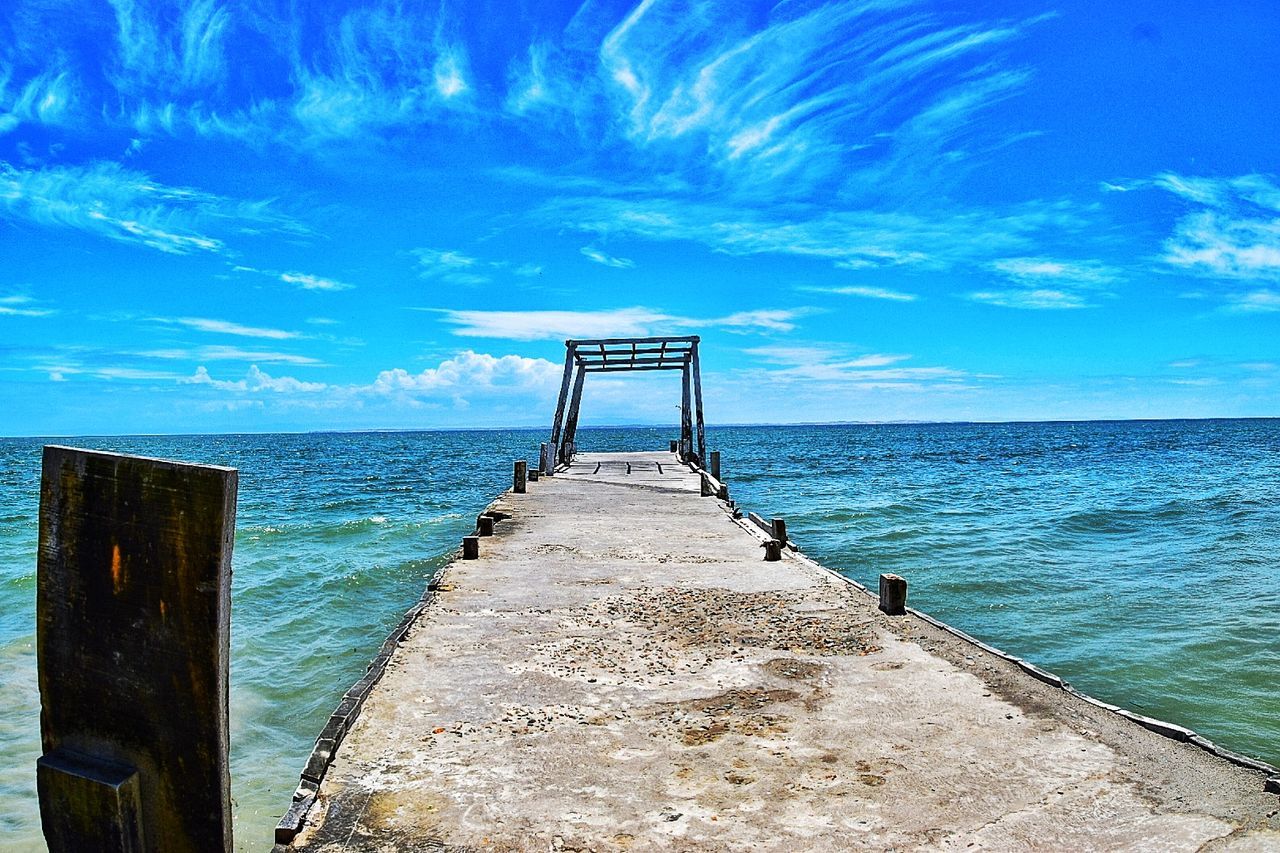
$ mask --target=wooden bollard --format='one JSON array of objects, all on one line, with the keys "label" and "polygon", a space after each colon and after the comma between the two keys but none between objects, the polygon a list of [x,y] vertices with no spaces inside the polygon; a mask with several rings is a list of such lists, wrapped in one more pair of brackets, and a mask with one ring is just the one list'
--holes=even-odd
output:
[{"label": "wooden bollard", "polygon": [[896,574],[886,573],[879,576],[879,609],[889,615],[904,615],[907,596],[907,580]]},{"label": "wooden bollard", "polygon": [[44,448],[37,564],[36,632],[43,754],[37,763],[36,779],[44,836],[51,853],[88,850],[232,851],[232,830],[228,751],[228,683],[232,553],[238,476],[235,470],[50,446]]},{"label": "wooden bollard", "polygon": [[709,477],[704,473],[700,475],[700,495],[703,497],[713,496],[714,492]]},{"label": "wooden bollard", "polygon": [[526,485],[528,473],[528,468],[526,460],[522,460],[514,462],[513,492],[519,494],[526,493]]},{"label": "wooden bollard", "polygon": [[774,538],[785,544],[788,540],[786,524],[784,519],[780,518],[772,518],[771,525]]},{"label": "wooden bollard", "polygon": [[535,468],[528,470],[527,476],[529,481],[534,482],[538,482],[540,474],[539,469]]},{"label": "wooden bollard", "polygon": [[721,471],[721,456],[720,451],[710,451],[710,472],[713,478],[722,482]]},{"label": "wooden bollard", "polygon": [[479,536],[471,535],[473,536],[464,536],[462,540],[462,555],[464,560],[473,560],[478,558],[479,554]]},{"label": "wooden bollard", "polygon": [[540,470],[548,476],[553,476],[555,467],[550,446],[547,442],[540,443]]},{"label": "wooden bollard", "polygon": [[674,453],[678,453],[679,449],[679,440],[670,440],[670,452]]},{"label": "wooden bollard", "polygon": [[782,553],[782,543],[776,539],[771,539],[761,543],[765,551],[765,561],[780,561]]},{"label": "wooden bollard", "polygon": [[720,486],[719,491],[716,496],[721,500],[728,502],[729,500],[729,490],[727,485],[722,482]]},{"label": "wooden bollard", "polygon": [[477,519],[477,535],[483,537],[492,536],[494,533],[494,527],[495,519],[491,516],[481,514]]}]

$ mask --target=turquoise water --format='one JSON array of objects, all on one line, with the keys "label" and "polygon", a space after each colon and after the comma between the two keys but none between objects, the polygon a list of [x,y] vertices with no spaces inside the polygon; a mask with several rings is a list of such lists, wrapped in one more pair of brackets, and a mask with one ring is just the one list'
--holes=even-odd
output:
[{"label": "turquoise water", "polygon": [[[1272,688],[1280,660],[1280,562],[1274,543],[1280,530],[1280,420],[977,425],[880,425],[711,428],[708,445],[723,451],[723,472],[738,503],[765,516],[782,515],[805,552],[867,584],[885,570],[909,578],[911,604],[1058,673],[1095,696],[1190,727],[1238,751],[1280,763],[1280,702]],[[340,696],[492,496],[508,485],[512,459],[535,458],[540,431],[388,433],[59,439],[59,443],[236,466],[241,472],[232,615],[232,776],[238,849],[268,850],[272,827],[287,802],[312,741]],[[41,850],[33,777],[39,739],[33,634],[35,539],[41,440],[0,438],[0,850]],[[665,448],[672,428],[580,431],[581,450]]]}]

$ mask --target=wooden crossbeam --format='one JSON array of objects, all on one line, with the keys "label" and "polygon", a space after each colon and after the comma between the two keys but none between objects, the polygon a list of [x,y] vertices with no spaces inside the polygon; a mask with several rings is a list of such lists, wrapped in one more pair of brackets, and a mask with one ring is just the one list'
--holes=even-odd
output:
[{"label": "wooden crossbeam", "polygon": [[635,372],[659,370],[684,370],[684,362],[669,362],[664,364],[629,366],[623,365],[595,367],[585,367],[584,370],[589,373]]},{"label": "wooden crossbeam", "polygon": [[670,364],[678,367],[688,363],[690,358],[684,357],[641,357],[633,359],[617,359],[610,361],[579,359],[578,365],[589,368],[604,366],[608,367],[632,365],[657,364]]}]

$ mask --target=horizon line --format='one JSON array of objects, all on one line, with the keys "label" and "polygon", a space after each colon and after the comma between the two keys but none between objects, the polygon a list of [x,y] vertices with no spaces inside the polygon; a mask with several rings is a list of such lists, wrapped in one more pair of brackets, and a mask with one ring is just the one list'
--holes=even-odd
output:
[{"label": "horizon line", "polygon": [[[706,430],[733,428],[770,428],[861,426],[977,426],[1053,424],[1154,423],[1230,421],[1257,421],[1280,420],[1280,415],[1265,416],[1161,417],[1133,418],[1071,418],[984,420],[961,419],[957,420],[855,420],[706,424]],[[221,432],[119,433],[55,433],[0,436],[0,439],[134,438],[188,437],[207,436],[324,435],[391,433],[550,431],[550,426],[479,426],[443,427],[378,427],[343,429],[279,430]],[[615,429],[680,429],[679,424],[651,423],[580,425],[579,431]]]}]

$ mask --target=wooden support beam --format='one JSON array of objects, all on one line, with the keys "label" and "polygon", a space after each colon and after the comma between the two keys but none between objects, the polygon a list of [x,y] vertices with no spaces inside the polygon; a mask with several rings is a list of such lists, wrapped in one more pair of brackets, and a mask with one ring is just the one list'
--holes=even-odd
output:
[{"label": "wooden support beam", "polygon": [[572,399],[566,418],[565,428],[559,458],[561,462],[567,463],[571,462],[574,450],[582,394],[586,371],[579,365],[573,386]]},{"label": "wooden support beam", "polygon": [[682,457],[686,459],[692,450],[692,413],[691,382],[690,369],[686,366],[682,373],[681,427],[681,445]]},{"label": "wooden support beam", "polygon": [[231,851],[233,845],[228,767],[228,681],[231,563],[238,478],[236,470],[51,446],[44,448],[37,565],[36,632],[44,755],[38,763],[37,782],[44,832],[51,852],[89,850]]},{"label": "wooden support beam", "polygon": [[705,465],[706,453],[705,428],[703,411],[701,378],[698,345],[695,341],[692,347],[691,356],[691,368],[693,377],[694,407],[696,430],[697,459],[700,466]]},{"label": "wooden support beam", "polygon": [[786,524],[785,520],[781,518],[773,518],[771,522],[771,528],[774,537],[784,543],[789,542],[788,538]]},{"label": "wooden support beam", "polygon": [[513,480],[513,493],[520,494],[526,493],[527,489],[528,470],[527,461],[523,460],[519,460],[514,463]]},{"label": "wooden support beam", "polygon": [[[562,379],[550,440],[550,445],[558,455],[558,451],[565,408],[568,397],[570,381],[574,367],[576,348],[573,341],[566,341],[566,356]],[[546,473],[554,473],[554,459],[550,468],[543,468]]]},{"label": "wooden support beam", "polygon": [[710,472],[715,479],[722,481],[721,472],[721,451],[711,451],[710,456]]},{"label": "wooden support beam", "polygon": [[551,448],[554,446],[546,442],[540,443],[540,470],[548,476],[553,476],[555,465]]}]

